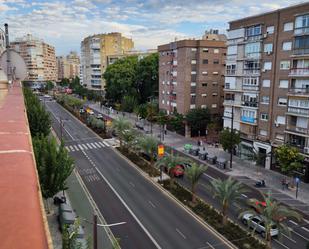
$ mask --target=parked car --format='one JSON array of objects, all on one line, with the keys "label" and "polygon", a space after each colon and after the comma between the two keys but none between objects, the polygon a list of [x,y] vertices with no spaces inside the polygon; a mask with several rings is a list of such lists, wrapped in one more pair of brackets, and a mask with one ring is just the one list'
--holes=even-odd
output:
[{"label": "parked car", "polygon": [[[254,229],[257,233],[261,234],[261,236],[265,238],[266,235],[265,224],[263,220],[262,216],[259,216],[249,213],[243,215],[242,220],[243,224],[249,226],[249,228]],[[274,223],[270,231],[270,235],[273,237],[278,235],[278,229]]]},{"label": "parked car", "polygon": [[103,115],[100,113],[99,112],[96,116],[97,119],[103,119]]},{"label": "parked car", "polygon": [[90,115],[94,115],[94,111],[93,110],[89,110],[88,113]]},{"label": "parked car", "polygon": [[183,177],[185,172],[185,167],[182,165],[176,165],[176,166],[171,169],[170,168],[169,174],[170,176],[177,177]]},{"label": "parked car", "polygon": [[66,225],[70,225],[74,224],[76,217],[76,216],[72,208],[69,204],[63,203],[62,202],[59,206],[59,216],[60,230],[62,230],[63,226]]}]

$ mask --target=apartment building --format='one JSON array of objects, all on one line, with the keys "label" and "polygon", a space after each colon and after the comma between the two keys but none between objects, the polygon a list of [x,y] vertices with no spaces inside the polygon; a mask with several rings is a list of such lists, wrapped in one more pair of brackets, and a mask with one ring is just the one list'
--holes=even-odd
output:
[{"label": "apartment building", "polygon": [[11,48],[17,51],[24,59],[27,66],[28,74],[26,81],[32,82],[36,82],[57,81],[57,70],[56,63],[55,48],[41,40],[34,37],[30,34],[27,34],[25,37],[19,38],[14,41],[10,43]]},{"label": "apartment building", "polygon": [[99,34],[87,37],[81,42],[81,66],[82,84],[88,88],[98,90],[103,90],[105,83],[102,75],[105,71],[108,64],[108,56],[118,54],[124,54],[133,49],[134,45],[132,39],[126,38],[120,33],[115,32],[113,33],[103,34]]},{"label": "apartment building", "polygon": [[156,50],[158,49],[149,49],[145,51],[134,50],[119,54],[115,54],[107,56],[107,64],[110,65],[117,61],[117,60],[130,56],[137,56],[139,60],[144,58],[151,54],[159,52]]},{"label": "apartment building", "polygon": [[0,29],[0,56],[5,49],[5,36],[4,32]]},{"label": "apartment building", "polygon": [[309,158],[309,129],[308,124],[309,112],[309,3],[305,3],[254,16],[229,22],[224,94],[224,127],[231,127],[233,118],[233,128],[240,131],[242,139],[239,150],[243,158],[254,151],[266,155],[264,166],[270,169],[272,160],[271,156],[274,148],[287,143],[297,147],[305,156]]},{"label": "apartment building", "polygon": [[196,40],[189,40],[191,39],[177,41],[162,45],[158,47],[159,57],[159,108],[170,114],[177,110],[178,113],[185,114],[191,109],[200,108],[208,108],[212,115],[222,115],[223,111],[223,97],[224,75],[226,51],[226,36],[218,35],[215,30],[210,37],[204,36],[204,39]]},{"label": "apartment building", "polygon": [[80,59],[77,53],[72,51],[66,56],[56,56],[57,62],[58,80],[61,80],[65,78],[69,79],[73,79],[77,76],[80,77]]}]

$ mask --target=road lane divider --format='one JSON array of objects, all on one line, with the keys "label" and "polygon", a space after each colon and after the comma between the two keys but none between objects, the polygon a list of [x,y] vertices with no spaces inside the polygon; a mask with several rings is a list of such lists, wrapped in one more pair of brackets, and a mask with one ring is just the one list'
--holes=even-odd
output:
[{"label": "road lane divider", "polygon": [[186,237],[177,227],[176,229],[177,233],[182,237],[184,238],[182,239],[186,239]]}]

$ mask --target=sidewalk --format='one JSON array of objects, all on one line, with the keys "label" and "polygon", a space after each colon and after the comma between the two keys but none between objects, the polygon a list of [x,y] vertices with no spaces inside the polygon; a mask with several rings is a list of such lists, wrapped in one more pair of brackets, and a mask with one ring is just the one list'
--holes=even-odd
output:
[{"label": "sidewalk", "polygon": [[[241,159],[233,155],[233,169],[221,170],[214,166],[210,165],[212,167],[234,177],[245,184],[253,186],[256,182],[262,178],[265,180],[267,187],[259,189],[265,193],[271,192],[274,198],[283,203],[299,210],[309,216],[309,184],[304,183],[300,183],[298,192],[298,196],[297,200],[295,196],[296,195],[295,190],[282,190],[281,180],[284,176],[277,172],[259,167],[252,162]],[[162,142],[168,146],[172,147],[179,151],[183,152],[184,145],[188,143],[196,145],[197,141],[191,138],[187,138],[174,132],[167,131]],[[90,104],[89,106],[95,110],[109,116],[114,119],[119,116],[123,116],[123,112],[117,113],[114,109],[111,113],[106,107],[100,108],[100,104]],[[229,160],[230,155],[221,148],[217,148],[204,144],[206,151],[219,157]],[[136,114],[124,113],[124,116],[134,125],[136,121]],[[160,133],[160,129],[159,125],[153,125],[153,136],[159,138]],[[205,163],[205,160],[200,162]]]}]

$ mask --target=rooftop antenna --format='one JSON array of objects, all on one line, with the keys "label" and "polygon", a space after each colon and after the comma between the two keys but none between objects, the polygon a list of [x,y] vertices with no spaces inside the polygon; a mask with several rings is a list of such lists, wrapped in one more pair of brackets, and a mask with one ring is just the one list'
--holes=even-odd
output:
[{"label": "rooftop antenna", "polygon": [[9,24],[5,23],[5,37],[6,45],[7,57],[6,55],[7,59],[7,74],[8,82],[11,83],[12,78],[11,69],[10,52],[9,34],[8,31],[8,25]]}]

